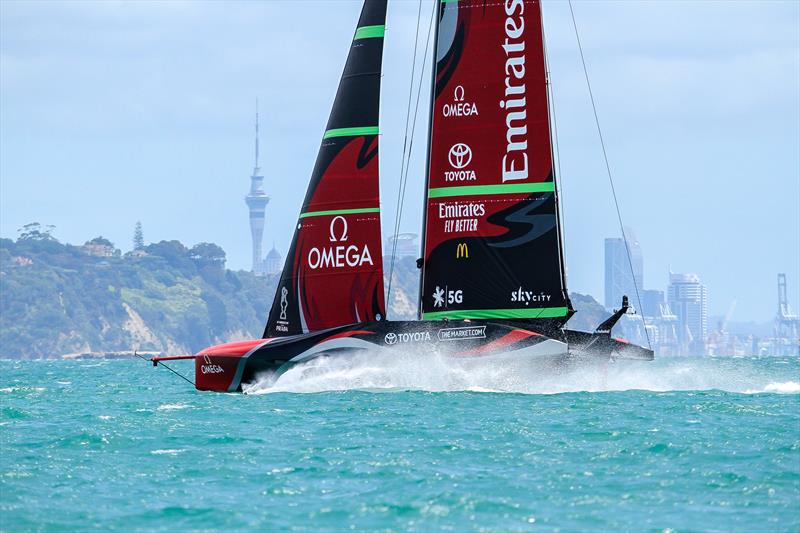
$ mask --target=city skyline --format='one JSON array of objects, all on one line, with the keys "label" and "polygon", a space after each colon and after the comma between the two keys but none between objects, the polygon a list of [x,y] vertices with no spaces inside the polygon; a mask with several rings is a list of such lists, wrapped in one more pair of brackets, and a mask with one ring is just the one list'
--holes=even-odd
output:
[{"label": "city skyline", "polygon": [[[247,217],[242,205],[243,181],[252,152],[252,101],[262,97],[262,174],[274,186],[265,241],[286,252],[359,6],[354,3],[311,3],[299,34],[296,13],[281,3],[236,3],[233,10],[210,4],[176,4],[159,8],[146,4],[40,3],[3,2],[1,26],[0,219],[0,236],[15,238],[17,228],[30,221],[56,225],[56,238],[81,243],[101,231],[120,247],[129,246],[133,223],[141,219],[149,240],[176,239],[186,242],[217,241],[228,253],[230,267],[248,269],[252,260]],[[800,62],[796,47],[800,9],[796,4],[768,3],[703,4],[581,3],[575,6],[625,223],[635,228],[644,249],[647,286],[666,287],[669,270],[699,273],[713,292],[710,315],[721,315],[737,299],[736,320],[768,320],[775,315],[774,274],[787,272],[790,304],[797,309],[800,262],[800,179],[800,107],[796,100]],[[603,239],[618,232],[566,7],[546,2],[544,10],[558,125],[569,290],[603,296]],[[384,78],[381,158],[384,237],[392,232],[405,109],[416,9],[413,3],[390,6]],[[419,232],[424,150],[418,134],[401,232]],[[297,51],[293,57],[264,53],[294,41]],[[752,93],[753,78],[768,90],[767,98]],[[752,181],[759,183],[761,199],[753,203]],[[425,121],[420,119],[416,132],[425,131]]]}]

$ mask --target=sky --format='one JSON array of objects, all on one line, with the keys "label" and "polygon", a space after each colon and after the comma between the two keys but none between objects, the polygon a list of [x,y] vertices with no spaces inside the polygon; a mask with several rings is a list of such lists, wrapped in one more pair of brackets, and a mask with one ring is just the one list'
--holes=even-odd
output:
[{"label": "sky", "polygon": [[[31,221],[55,225],[55,238],[77,244],[101,234],[129,251],[136,221],[142,221],[146,241],[216,242],[226,250],[230,269],[249,268],[251,244],[245,200],[253,165],[253,122],[256,97],[261,110],[261,165],[269,197],[264,245],[286,253],[357,20],[361,3],[349,1],[107,2],[21,2],[0,2],[0,236],[15,238],[19,227]],[[664,290],[671,271],[698,273],[709,289],[711,314],[724,315],[735,302],[734,321],[771,321],[777,308],[776,273],[787,272],[792,306],[800,308],[800,2],[573,1],[574,9],[624,223],[635,232],[644,254],[644,287]],[[559,145],[569,289],[603,298],[603,239],[620,234],[567,2],[544,0],[543,9]],[[381,187],[384,234],[392,233],[419,2],[390,1],[385,44],[381,118]],[[428,95],[422,94],[401,231],[420,232]],[[423,0],[418,69],[432,2]]]}]

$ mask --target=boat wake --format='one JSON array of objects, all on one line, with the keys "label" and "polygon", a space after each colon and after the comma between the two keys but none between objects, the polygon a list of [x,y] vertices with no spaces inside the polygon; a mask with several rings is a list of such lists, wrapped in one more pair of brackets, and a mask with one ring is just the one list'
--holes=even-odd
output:
[{"label": "boat wake", "polygon": [[465,361],[443,356],[423,357],[410,353],[386,355],[361,352],[353,354],[321,357],[292,368],[277,378],[273,375],[265,375],[242,388],[246,394],[260,394],[284,392],[303,393],[350,390],[381,392],[415,390],[434,392],[462,391],[496,393],[548,394],[637,390],[645,390],[659,392],[697,390],[719,390],[748,394],[765,393],[800,394],[800,373],[795,365],[784,365],[767,373],[758,359],[728,358],[662,358],[652,362],[628,361],[570,369],[534,368],[529,363],[509,364],[507,358],[501,365],[494,361]]}]

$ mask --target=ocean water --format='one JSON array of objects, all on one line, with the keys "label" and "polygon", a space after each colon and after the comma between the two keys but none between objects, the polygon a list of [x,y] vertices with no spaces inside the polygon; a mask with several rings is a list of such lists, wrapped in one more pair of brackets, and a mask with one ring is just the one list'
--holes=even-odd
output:
[{"label": "ocean water", "polygon": [[[256,383],[246,395],[200,393],[167,371],[136,360],[46,361],[0,361],[0,530],[266,530],[333,531],[350,530],[409,531],[800,531],[800,360],[788,358],[707,358],[663,359],[553,376],[529,375],[521,368],[450,368],[444,361],[421,362],[409,357],[387,365],[368,360],[324,361],[290,371],[274,384]],[[189,365],[176,363],[175,369],[189,374]]]}]

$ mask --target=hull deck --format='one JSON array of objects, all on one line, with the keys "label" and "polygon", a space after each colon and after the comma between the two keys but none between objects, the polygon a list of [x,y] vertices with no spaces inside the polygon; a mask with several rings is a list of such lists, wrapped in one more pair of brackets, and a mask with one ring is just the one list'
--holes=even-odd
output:
[{"label": "hull deck", "polygon": [[230,343],[205,349],[195,356],[196,385],[197,389],[224,392],[239,392],[242,386],[270,374],[276,378],[292,367],[320,357],[333,357],[361,353],[373,354],[377,357],[397,357],[411,354],[415,357],[448,357],[467,367],[475,363],[514,364],[546,369],[607,362],[614,357],[638,359],[652,359],[652,352],[602,335],[558,330],[557,334],[550,336],[530,330],[513,323],[482,321],[382,321],[356,324],[295,336]]}]

